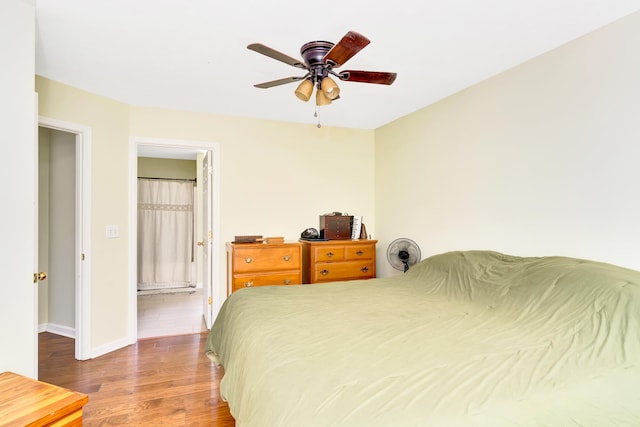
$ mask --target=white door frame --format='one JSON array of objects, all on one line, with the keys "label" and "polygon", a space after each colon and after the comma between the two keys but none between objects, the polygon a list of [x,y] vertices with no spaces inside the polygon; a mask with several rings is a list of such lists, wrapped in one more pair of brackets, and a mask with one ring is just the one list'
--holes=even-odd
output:
[{"label": "white door frame", "polygon": [[213,231],[211,228],[213,221],[212,196],[214,188],[213,183],[213,165],[211,164],[214,152],[206,151],[202,159],[202,182],[199,193],[202,195],[202,205],[198,210],[202,216],[202,226],[200,232],[198,245],[202,244],[202,266],[203,288],[203,299],[202,303],[205,325],[208,330],[212,327],[213,315],[213,311],[211,307],[213,302],[213,290],[211,285],[212,281],[213,265],[212,253]]},{"label": "white door frame", "polygon": [[90,344],[91,322],[91,196],[91,153],[92,149],[91,128],[86,126],[41,116],[38,116],[38,126],[75,134],[76,169],[75,200],[76,220],[75,235],[75,358],[79,360],[86,360],[90,358],[91,348]]},{"label": "white door frame", "polygon": [[[129,320],[128,325],[127,340],[132,343],[137,342],[137,175],[137,169],[138,147],[143,146],[189,149],[212,152],[212,159],[213,173],[211,177],[213,190],[212,199],[212,220],[211,229],[213,233],[211,249],[212,263],[212,269],[215,273],[220,271],[220,229],[219,212],[220,152],[219,143],[203,141],[179,140],[130,136],[129,166],[129,286],[130,294],[128,309]],[[211,308],[213,318],[217,315],[221,305],[219,298],[221,294],[220,274],[212,274],[212,294],[214,298]]]}]

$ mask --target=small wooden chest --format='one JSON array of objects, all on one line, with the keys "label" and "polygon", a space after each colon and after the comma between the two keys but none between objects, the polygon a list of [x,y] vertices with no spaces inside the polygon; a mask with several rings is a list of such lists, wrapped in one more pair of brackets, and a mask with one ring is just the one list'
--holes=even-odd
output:
[{"label": "small wooden chest", "polygon": [[351,235],[353,219],[353,216],[343,215],[322,215],[320,218],[320,228],[321,238],[332,240],[346,240],[351,239]]},{"label": "small wooden chest", "polygon": [[53,426],[57,427],[68,426],[82,426],[82,409],[89,399],[87,395],[39,381],[10,372],[0,373],[0,426]]}]

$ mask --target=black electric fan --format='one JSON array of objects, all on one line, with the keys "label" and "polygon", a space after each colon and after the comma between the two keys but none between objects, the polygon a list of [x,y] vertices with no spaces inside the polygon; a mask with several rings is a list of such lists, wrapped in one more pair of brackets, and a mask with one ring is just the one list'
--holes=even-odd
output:
[{"label": "black electric fan", "polygon": [[387,250],[387,257],[390,264],[396,269],[405,272],[413,265],[420,261],[421,257],[421,252],[419,247],[413,240],[406,238],[398,238],[390,243]]}]

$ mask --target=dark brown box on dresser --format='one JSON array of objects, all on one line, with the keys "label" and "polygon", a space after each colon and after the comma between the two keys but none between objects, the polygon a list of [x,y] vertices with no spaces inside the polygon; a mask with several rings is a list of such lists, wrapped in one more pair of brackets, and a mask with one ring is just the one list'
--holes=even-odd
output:
[{"label": "dark brown box on dresser", "polygon": [[322,215],[320,218],[320,229],[321,237],[331,240],[344,240],[351,239],[353,216],[343,215]]}]

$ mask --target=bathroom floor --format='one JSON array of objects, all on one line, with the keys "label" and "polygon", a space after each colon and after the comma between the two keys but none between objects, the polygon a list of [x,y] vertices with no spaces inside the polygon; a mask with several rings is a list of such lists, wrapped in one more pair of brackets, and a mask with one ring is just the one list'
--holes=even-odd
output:
[{"label": "bathroom floor", "polygon": [[144,338],[197,333],[207,331],[203,316],[203,292],[201,288],[197,288],[191,293],[185,292],[165,294],[138,295],[138,339]]}]

